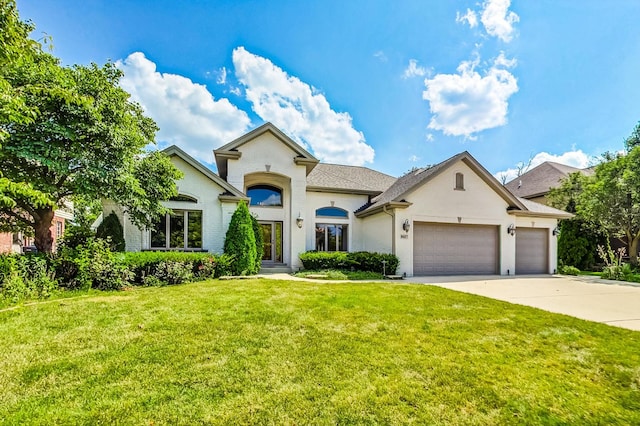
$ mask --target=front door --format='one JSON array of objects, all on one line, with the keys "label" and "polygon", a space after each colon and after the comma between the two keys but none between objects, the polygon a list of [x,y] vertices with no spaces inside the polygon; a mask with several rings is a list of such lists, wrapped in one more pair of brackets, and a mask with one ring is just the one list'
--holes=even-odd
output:
[{"label": "front door", "polygon": [[274,221],[276,222],[259,222],[262,229],[263,239],[263,248],[262,263],[282,263],[282,230],[283,226],[282,222]]}]

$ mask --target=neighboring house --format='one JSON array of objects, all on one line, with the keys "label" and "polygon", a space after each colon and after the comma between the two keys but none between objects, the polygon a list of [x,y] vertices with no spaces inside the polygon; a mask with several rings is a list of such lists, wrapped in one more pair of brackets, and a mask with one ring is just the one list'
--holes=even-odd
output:
[{"label": "neighboring house", "polygon": [[176,183],[180,195],[166,204],[174,213],[162,219],[153,230],[141,230],[132,225],[118,204],[104,202],[104,216],[114,211],[123,223],[127,250],[203,250],[222,253],[226,230],[238,202],[249,201],[250,209],[262,225],[264,240],[263,266],[283,266],[290,270],[302,268],[298,255],[308,250],[329,251],[374,251],[397,254],[401,262],[397,273],[405,275],[551,273],[556,270],[556,244],[555,231],[558,219],[570,217],[568,213],[516,197],[506,189],[466,151],[432,167],[413,171],[397,179],[369,168],[319,163],[317,159],[272,124],[267,123],[214,151],[219,175],[214,173],[174,145],[164,151],[185,176]]},{"label": "neighboring house", "polygon": [[[0,253],[20,253],[36,249],[35,248],[33,238],[26,236],[21,232],[17,233],[0,233]],[[66,225],[66,220],[73,220],[73,214],[65,209],[58,209],[55,212],[50,230],[53,238],[53,250],[55,251],[57,247],[57,241],[64,233]]]},{"label": "neighboring house", "polygon": [[589,176],[594,173],[593,168],[581,169],[553,162],[547,161],[535,167],[511,181],[505,184],[505,187],[511,191],[514,195],[543,204],[548,204],[547,199],[547,195],[552,188],[558,187],[563,179],[567,177],[572,173],[579,172]]}]

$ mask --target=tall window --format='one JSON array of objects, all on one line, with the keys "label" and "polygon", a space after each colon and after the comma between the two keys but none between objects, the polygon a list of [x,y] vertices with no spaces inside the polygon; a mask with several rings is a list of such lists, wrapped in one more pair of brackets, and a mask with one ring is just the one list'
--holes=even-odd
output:
[{"label": "tall window", "polygon": [[202,211],[174,210],[172,214],[168,214],[161,218],[151,231],[151,248],[158,249],[198,249],[202,248]]},{"label": "tall window", "polygon": [[316,224],[316,250],[321,251],[326,251],[330,252],[337,251],[348,251],[348,225],[344,224]]},{"label": "tall window", "polygon": [[458,190],[464,190],[464,174],[459,172],[455,174],[455,189]]},{"label": "tall window", "polygon": [[247,194],[251,199],[250,205],[255,206],[273,206],[282,207],[282,189],[268,185],[255,185],[247,189]]}]

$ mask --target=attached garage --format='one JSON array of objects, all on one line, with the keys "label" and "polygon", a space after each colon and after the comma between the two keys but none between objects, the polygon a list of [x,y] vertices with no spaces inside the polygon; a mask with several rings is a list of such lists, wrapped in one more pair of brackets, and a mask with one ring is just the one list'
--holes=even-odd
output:
[{"label": "attached garage", "polygon": [[544,228],[528,228],[518,227],[516,231],[516,274],[549,274],[548,261],[549,257],[548,246],[548,236],[549,230]]},{"label": "attached garage", "polygon": [[499,274],[499,242],[497,226],[450,224],[415,222],[413,237],[413,269],[414,275],[428,275]]}]

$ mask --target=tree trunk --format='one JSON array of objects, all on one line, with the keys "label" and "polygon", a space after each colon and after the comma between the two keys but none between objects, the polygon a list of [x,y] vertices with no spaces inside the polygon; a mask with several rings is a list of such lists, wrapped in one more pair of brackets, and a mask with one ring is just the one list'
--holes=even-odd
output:
[{"label": "tree trunk", "polygon": [[629,239],[629,250],[630,248],[629,257],[630,261],[633,266],[638,266],[638,254],[640,238],[640,234]]},{"label": "tree trunk", "polygon": [[50,208],[46,209],[41,209],[36,211],[38,217],[35,221],[34,230],[35,235],[34,239],[34,243],[38,251],[38,252],[51,253],[53,248],[53,238],[51,234],[51,230],[54,214],[53,209]]}]

